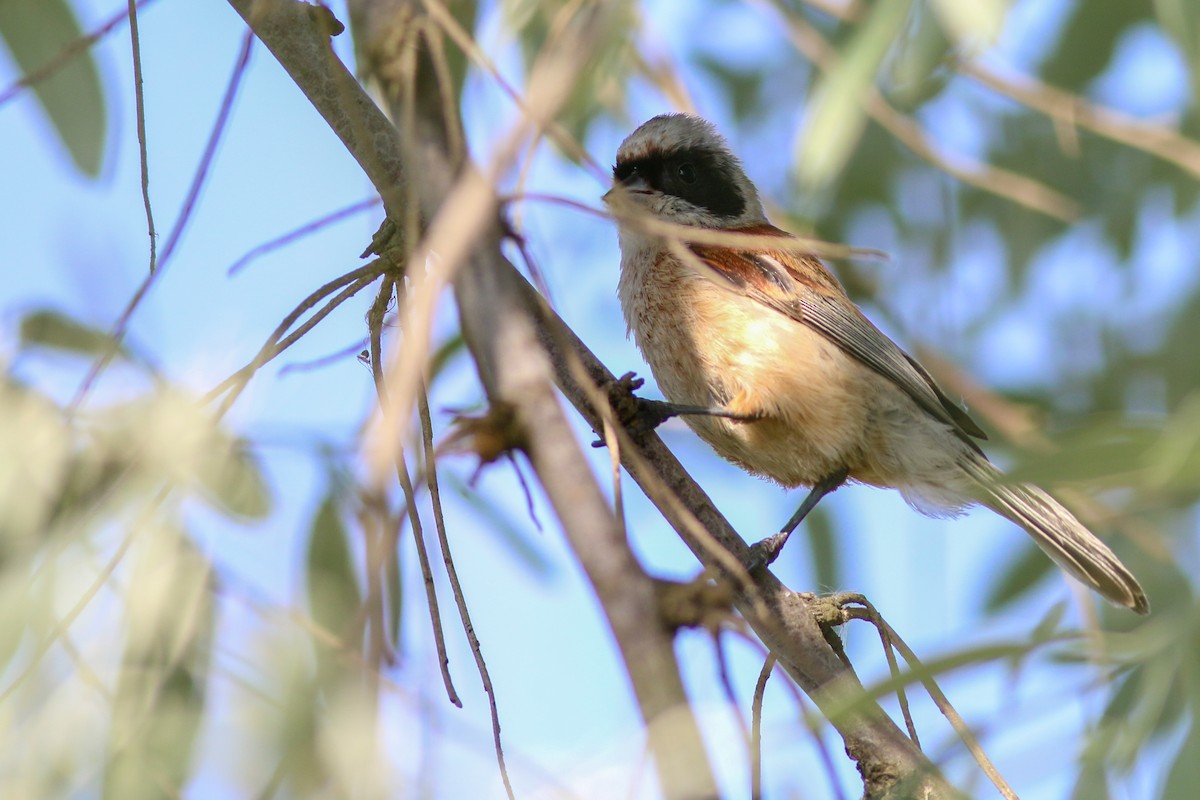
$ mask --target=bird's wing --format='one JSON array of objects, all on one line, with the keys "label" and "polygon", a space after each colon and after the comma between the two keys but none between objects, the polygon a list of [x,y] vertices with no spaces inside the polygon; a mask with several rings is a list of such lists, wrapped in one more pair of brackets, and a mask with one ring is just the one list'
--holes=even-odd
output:
[{"label": "bird's wing", "polygon": [[[961,408],[948,398],[925,369],[869,321],[849,299],[836,279],[815,257],[783,250],[738,249],[719,246],[692,244],[686,248],[696,257],[699,267],[720,277],[734,289],[818,332],[848,354],[897,385],[931,416],[950,425],[974,448],[968,437],[986,439],[986,433]],[[769,225],[746,232],[758,235],[789,235]]]}]

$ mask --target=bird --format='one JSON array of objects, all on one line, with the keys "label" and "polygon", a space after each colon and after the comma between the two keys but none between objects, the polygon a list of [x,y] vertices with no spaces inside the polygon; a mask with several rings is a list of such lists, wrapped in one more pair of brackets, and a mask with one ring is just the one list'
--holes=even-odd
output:
[{"label": "bird", "polygon": [[984,430],[940,388],[928,371],[875,326],[852,301],[837,278],[791,234],[769,223],[758,191],[726,140],[710,122],[692,114],[668,113],[650,119],[625,138],[617,151],[610,190],[603,197],[616,219],[621,261],[617,292],[626,324],[667,402],[650,401],[651,427],[677,414],[722,457],[749,472],[789,488],[810,487],[805,500],[780,531],[751,547],[753,568],[772,563],[790,535],[821,498],[848,482],[896,489],[910,506],[931,517],[955,517],[979,503],[1023,528],[1061,569],[1115,604],[1146,615],[1150,605],[1138,581],[1110,549],[1050,494],[1031,484],[1010,482],[988,459],[976,440],[987,439]]}]

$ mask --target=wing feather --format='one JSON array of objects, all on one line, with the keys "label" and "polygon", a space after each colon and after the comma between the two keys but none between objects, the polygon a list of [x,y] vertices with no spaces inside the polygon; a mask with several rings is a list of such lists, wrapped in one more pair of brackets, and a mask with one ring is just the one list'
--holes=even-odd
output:
[{"label": "wing feather", "polygon": [[[701,263],[702,267],[722,278],[734,289],[816,331],[861,363],[892,381],[933,417],[951,426],[963,440],[978,450],[969,437],[986,439],[986,433],[961,408],[948,398],[925,369],[868,320],[849,299],[835,277],[814,257],[782,250],[736,250],[731,248],[692,244],[687,248]],[[746,232],[758,235],[790,236],[773,226],[762,226]]]}]

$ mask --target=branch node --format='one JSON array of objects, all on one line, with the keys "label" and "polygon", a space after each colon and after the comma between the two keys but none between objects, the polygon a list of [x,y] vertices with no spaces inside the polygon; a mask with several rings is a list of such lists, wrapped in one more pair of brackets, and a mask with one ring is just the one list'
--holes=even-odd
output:
[{"label": "branch node", "polygon": [[674,632],[681,628],[703,628],[715,634],[734,617],[733,610],[734,590],[728,581],[714,582],[707,570],[688,583],[653,578],[659,617],[668,630]]},{"label": "branch node", "polygon": [[525,450],[527,443],[527,435],[518,418],[515,407],[506,402],[495,400],[484,414],[476,416],[460,413],[455,413],[452,429],[437,449],[439,455],[446,453],[472,453],[479,457],[479,462],[470,482],[474,482],[484,467],[517,450]]}]

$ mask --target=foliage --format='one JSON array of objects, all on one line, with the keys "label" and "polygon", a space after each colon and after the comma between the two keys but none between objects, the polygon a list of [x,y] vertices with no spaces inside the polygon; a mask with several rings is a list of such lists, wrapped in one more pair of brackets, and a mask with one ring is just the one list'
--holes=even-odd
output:
[{"label": "foliage", "polygon": [[[961,3],[911,0],[839,3],[709,1],[671,12],[627,1],[556,121],[587,146],[643,115],[650,95],[659,104],[695,95],[744,144],[754,174],[784,209],[775,217],[820,239],[888,249],[892,263],[839,263],[840,274],[854,297],[909,342],[937,342],[948,363],[935,372],[991,432],[1015,477],[1051,485],[1088,519],[1143,580],[1155,611],[1150,620],[1104,608],[1083,639],[1070,636],[1054,610],[1025,650],[986,651],[1016,673],[1036,657],[1082,671],[1096,669],[1102,697],[1099,718],[1063,756],[1081,755],[1072,778],[1074,797],[1105,797],[1139,769],[1165,798],[1191,797],[1200,763],[1200,614],[1187,564],[1195,558],[1195,504],[1200,501],[1200,26],[1188,0],[1049,3],[1056,13],[1035,14],[1030,3],[983,2],[973,15]],[[227,527],[272,524],[281,518],[257,442],[133,341],[25,299],[0,389],[0,771],[13,796],[77,796],[81,789],[114,797],[179,795],[199,774],[203,725],[216,725],[209,685],[227,637],[221,638],[225,576],[210,552],[205,526],[216,516]],[[332,452],[325,441],[302,456],[321,467],[315,502],[304,499],[303,556],[294,567],[299,623],[271,630],[267,646],[242,648],[274,685],[246,689],[272,710],[239,721],[261,736],[256,758],[270,766],[262,796],[384,795],[400,784],[373,734],[387,672],[403,646],[401,616],[417,613],[400,559],[412,553],[412,542],[396,543],[415,497],[389,490],[352,453]],[[103,170],[106,106],[95,60],[86,51],[31,87],[76,170],[93,177]],[[528,71],[581,6],[543,0],[455,4],[455,17],[482,28],[495,12],[513,40],[499,54]],[[0,3],[0,32],[23,73],[33,73],[81,34],[72,9],[62,2]],[[980,588],[980,628],[1007,623],[1034,602],[1054,572],[1031,544],[1009,554]],[[484,495],[453,475],[445,481],[526,572],[547,571],[543,546],[532,542],[509,504],[481,500]],[[859,556],[845,522],[822,508],[810,519],[814,590],[842,586]],[[81,379],[94,359],[115,357],[103,402],[63,399],[53,368]],[[458,331],[446,331],[426,373],[438,387],[456,384],[453,365],[466,357]],[[1130,90],[1135,61],[1157,47],[1156,63],[1175,67],[1146,98]],[[460,98],[491,74],[474,61],[462,92],[462,52],[452,48],[450,66]],[[401,467],[422,478],[431,467],[414,432]],[[751,30],[760,46],[749,48],[721,38],[724,30]],[[1042,342],[1035,359],[1014,351],[1013,342]],[[558,168],[578,154],[568,150],[541,156]],[[975,662],[967,645],[947,671]],[[662,14],[677,28],[666,34],[649,21]],[[1019,14],[1037,19],[1035,30],[1016,27]]]}]

